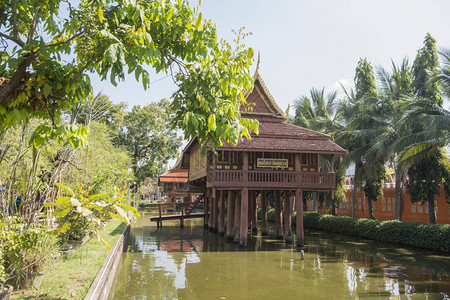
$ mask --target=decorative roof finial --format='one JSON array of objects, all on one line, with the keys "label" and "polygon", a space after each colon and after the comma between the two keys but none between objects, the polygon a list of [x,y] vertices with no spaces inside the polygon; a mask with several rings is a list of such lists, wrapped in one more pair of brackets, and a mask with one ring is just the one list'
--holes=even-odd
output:
[{"label": "decorative roof finial", "polygon": [[288,106],[285,112],[285,115],[288,119],[289,117],[290,104],[288,104]]},{"label": "decorative roof finial", "polygon": [[258,56],[256,69],[255,74],[258,73],[259,69],[260,61],[260,53],[258,50]]}]

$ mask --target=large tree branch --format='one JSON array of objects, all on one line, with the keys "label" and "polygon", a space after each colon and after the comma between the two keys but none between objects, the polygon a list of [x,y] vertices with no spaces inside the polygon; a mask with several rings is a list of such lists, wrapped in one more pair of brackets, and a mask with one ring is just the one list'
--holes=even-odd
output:
[{"label": "large tree branch", "polygon": [[77,73],[73,79],[71,80],[70,85],[74,84],[76,81],[84,72],[94,60],[95,60],[96,56],[93,56]]},{"label": "large tree branch", "polygon": [[23,83],[23,79],[27,76],[27,69],[31,63],[35,58],[37,56],[37,52],[33,51],[28,56],[19,66],[15,72],[10,79],[10,81],[0,89],[0,104],[4,103],[11,96],[18,90]]},{"label": "large tree branch", "polygon": [[40,11],[40,7],[36,8],[33,18],[33,21],[31,26],[30,29],[28,36],[27,42],[28,44],[31,43],[32,40],[37,27],[38,21],[40,17],[41,12]]},{"label": "large tree branch", "polygon": [[17,0],[13,0],[12,3],[12,12],[11,21],[12,29],[12,34],[14,38],[18,38],[17,20]]},{"label": "large tree branch", "polygon": [[46,46],[51,47],[57,46],[70,42],[76,38],[84,34],[84,30],[83,32],[81,32],[66,40],[55,43],[49,44]]},{"label": "large tree branch", "polygon": [[16,37],[7,35],[1,32],[0,31],[0,36],[5,38],[14,42],[20,46],[22,47],[26,44],[18,38]]}]

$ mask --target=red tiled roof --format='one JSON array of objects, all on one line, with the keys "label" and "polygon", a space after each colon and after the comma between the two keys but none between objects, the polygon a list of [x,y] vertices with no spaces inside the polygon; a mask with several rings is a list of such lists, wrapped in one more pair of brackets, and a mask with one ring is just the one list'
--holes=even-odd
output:
[{"label": "red tiled roof", "polygon": [[258,150],[259,151],[278,151],[301,152],[324,153],[345,153],[345,150],[333,142],[327,139],[299,138],[273,137],[265,137],[255,136],[250,140],[245,140],[238,143],[237,147],[227,143],[224,144],[220,149]]},{"label": "red tiled roof", "polygon": [[160,182],[167,182],[182,183],[186,183],[188,180],[188,170],[180,170],[176,169],[178,170],[172,170],[160,176]]},{"label": "red tiled roof", "polygon": [[302,152],[327,153],[345,153],[345,150],[330,140],[329,136],[324,134],[307,129],[287,123],[281,122],[266,122],[262,121],[259,125],[259,135],[252,135],[252,140],[244,140],[238,143],[236,147],[230,144],[226,143],[219,149],[230,149],[268,151],[279,151]]},{"label": "red tiled roof", "polygon": [[291,124],[283,122],[268,122],[260,121],[259,128],[259,136],[273,136],[296,137],[320,138],[329,139],[329,136],[318,132],[307,129]]}]

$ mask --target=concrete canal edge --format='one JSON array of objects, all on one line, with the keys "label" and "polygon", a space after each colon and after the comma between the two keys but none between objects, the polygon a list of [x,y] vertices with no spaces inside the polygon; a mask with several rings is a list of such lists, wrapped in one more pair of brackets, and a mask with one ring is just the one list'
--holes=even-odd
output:
[{"label": "concrete canal edge", "polygon": [[121,265],[122,257],[122,253],[124,252],[124,248],[129,237],[131,229],[129,224],[127,225],[122,232],[115,242],[93,282],[84,299],[85,300],[99,300],[108,299],[109,294],[115,278],[116,272],[118,272]]}]

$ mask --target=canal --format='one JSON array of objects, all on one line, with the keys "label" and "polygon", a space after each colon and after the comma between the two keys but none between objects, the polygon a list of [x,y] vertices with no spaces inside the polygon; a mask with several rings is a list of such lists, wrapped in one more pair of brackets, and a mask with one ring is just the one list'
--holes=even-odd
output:
[{"label": "canal", "polygon": [[167,221],[162,228],[157,228],[155,223],[150,223],[148,214],[143,214],[134,227],[127,249],[123,254],[123,263],[120,271],[116,276],[116,284],[109,299],[351,299],[362,298],[385,299],[449,299],[450,291],[450,256],[409,248],[404,248],[389,244],[382,244],[341,235],[309,231],[305,231],[304,261],[296,247],[274,239],[274,227],[270,228],[269,236],[249,235],[248,248],[241,248],[223,236],[203,228],[203,220],[186,220],[184,229],[179,227],[179,221]]}]

